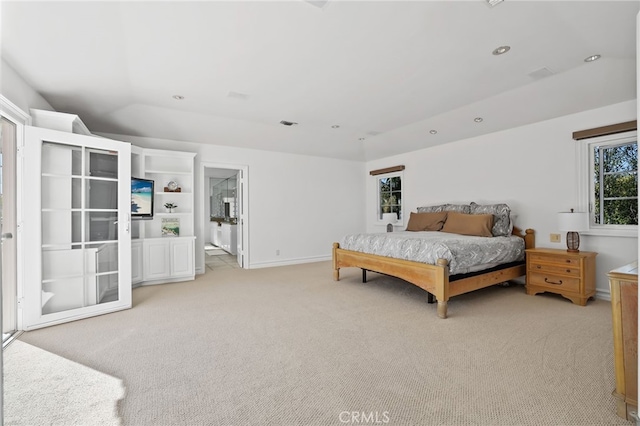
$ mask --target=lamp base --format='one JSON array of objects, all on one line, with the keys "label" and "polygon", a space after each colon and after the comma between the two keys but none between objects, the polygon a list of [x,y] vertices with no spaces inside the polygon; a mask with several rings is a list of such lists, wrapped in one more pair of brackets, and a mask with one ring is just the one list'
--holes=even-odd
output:
[{"label": "lamp base", "polygon": [[566,238],[567,246],[567,252],[575,253],[579,252],[579,246],[580,240],[578,232],[574,232],[570,231],[571,232],[567,232]]}]

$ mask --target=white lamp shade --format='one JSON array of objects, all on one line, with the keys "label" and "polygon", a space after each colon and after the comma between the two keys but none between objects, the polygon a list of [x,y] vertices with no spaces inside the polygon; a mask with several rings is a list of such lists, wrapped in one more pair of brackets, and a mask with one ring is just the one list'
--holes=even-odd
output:
[{"label": "white lamp shade", "polygon": [[558,215],[558,225],[560,231],[571,232],[578,232],[587,231],[589,228],[589,217],[588,213],[584,212],[559,212]]},{"label": "white lamp shade", "polygon": [[393,223],[397,222],[397,213],[393,212],[395,213],[383,213],[382,215],[382,219],[384,223]]}]

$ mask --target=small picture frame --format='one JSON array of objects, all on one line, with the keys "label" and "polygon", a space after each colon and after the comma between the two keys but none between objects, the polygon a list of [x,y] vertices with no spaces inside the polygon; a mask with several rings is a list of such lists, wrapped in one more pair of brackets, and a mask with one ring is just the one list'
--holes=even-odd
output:
[{"label": "small picture frame", "polygon": [[179,237],[179,218],[162,218],[161,223],[161,233],[162,237]]}]

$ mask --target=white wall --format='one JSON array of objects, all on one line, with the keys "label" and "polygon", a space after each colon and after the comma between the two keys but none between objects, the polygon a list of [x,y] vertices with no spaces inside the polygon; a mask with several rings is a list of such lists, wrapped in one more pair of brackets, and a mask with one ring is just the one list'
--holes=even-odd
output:
[{"label": "white wall", "polygon": [[[536,247],[565,248],[564,235],[562,243],[550,243],[549,233],[558,233],[555,213],[576,207],[578,199],[578,183],[576,153],[576,142],[572,138],[572,132],[636,119],[637,101],[627,102],[499,132],[405,154],[368,162],[366,171],[404,164],[404,207],[406,212],[415,211],[418,206],[449,202],[508,203],[517,215],[516,225],[523,228],[533,228],[536,232]],[[597,291],[604,298],[609,293],[607,272],[638,258],[638,238],[608,237],[582,235],[580,249],[597,252]],[[376,198],[375,178],[369,177],[367,184],[367,232],[381,232],[375,224]]]},{"label": "white wall", "polygon": [[15,70],[2,59],[0,62],[0,93],[8,99],[25,113],[29,114],[29,109],[32,108],[47,110],[53,110],[53,107],[26,82]]},{"label": "white wall", "polygon": [[[202,194],[202,169],[200,162],[248,166],[249,208],[249,259],[251,268],[297,263],[330,259],[332,243],[339,240],[345,233],[364,232],[365,174],[364,163],[325,158],[204,144],[105,134],[106,137],[130,142],[141,147],[196,152],[196,194]],[[203,196],[196,196],[196,268],[204,268],[204,242],[208,241],[209,228],[204,226],[205,221],[202,216],[203,204],[209,202],[208,189]],[[280,255],[276,255],[276,250],[280,250]]]}]

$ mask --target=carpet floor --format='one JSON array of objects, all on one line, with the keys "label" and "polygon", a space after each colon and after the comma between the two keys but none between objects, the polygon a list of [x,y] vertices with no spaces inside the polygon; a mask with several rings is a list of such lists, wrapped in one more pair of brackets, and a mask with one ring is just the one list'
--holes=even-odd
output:
[{"label": "carpet floor", "polygon": [[[20,341],[122,381],[126,393],[112,405],[123,425],[340,425],[349,424],[436,425],[632,425],[615,415],[613,355],[610,302],[597,300],[582,308],[556,295],[526,296],[523,286],[493,287],[453,298],[449,303],[449,319],[438,319],[435,305],[426,304],[426,292],[398,279],[371,273],[367,284],[361,283],[359,269],[343,269],[339,283],[331,280],[331,262],[251,270],[233,269],[209,270],[194,281],[137,288],[133,292],[134,309],[25,333]],[[40,382],[21,382],[20,364],[12,363],[8,375],[18,381],[6,389],[11,424],[33,425],[32,411],[42,395],[17,405],[10,402],[20,393],[30,393],[33,387],[51,389],[58,404],[68,404],[50,385],[55,379],[44,370]],[[53,405],[49,424],[62,424]]]}]

